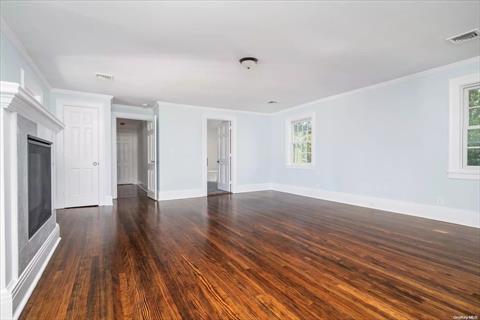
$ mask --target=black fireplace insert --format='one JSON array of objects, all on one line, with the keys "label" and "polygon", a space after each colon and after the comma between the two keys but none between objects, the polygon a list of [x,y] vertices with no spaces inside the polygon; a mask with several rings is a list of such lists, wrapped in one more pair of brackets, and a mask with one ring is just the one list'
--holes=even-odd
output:
[{"label": "black fireplace insert", "polygon": [[51,176],[51,142],[29,135],[28,136],[28,227],[29,237],[30,239],[51,216],[52,212],[52,193],[51,189],[52,185]]}]

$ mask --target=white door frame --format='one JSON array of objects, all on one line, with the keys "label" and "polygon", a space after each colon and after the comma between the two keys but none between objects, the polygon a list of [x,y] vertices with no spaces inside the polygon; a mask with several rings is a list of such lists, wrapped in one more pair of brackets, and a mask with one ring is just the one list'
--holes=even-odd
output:
[{"label": "white door frame", "polygon": [[[129,113],[131,112],[112,112],[112,127],[112,178],[112,198],[115,199],[117,198],[117,118],[136,120],[147,121],[151,121],[156,123],[156,115]],[[154,156],[155,154],[155,164],[156,172],[155,176],[158,177],[158,165],[157,152],[158,140],[155,145]],[[158,192],[158,183],[156,180],[155,187],[155,200],[158,200],[157,196]]]},{"label": "white door frame", "polygon": [[231,174],[230,178],[232,182],[230,190],[231,193],[235,193],[237,184],[237,124],[236,117],[230,114],[224,113],[209,112],[202,115],[202,168],[201,166],[202,174],[202,196],[207,196],[208,194],[207,182],[208,176],[208,170],[207,161],[208,149],[207,151],[208,143],[207,139],[208,129],[207,131],[208,120],[217,120],[230,121],[231,125],[231,145],[230,150],[232,155],[231,158]]}]

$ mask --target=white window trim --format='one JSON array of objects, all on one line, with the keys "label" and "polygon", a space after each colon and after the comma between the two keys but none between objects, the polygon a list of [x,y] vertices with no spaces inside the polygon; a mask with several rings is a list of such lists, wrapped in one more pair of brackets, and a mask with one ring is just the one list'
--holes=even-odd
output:
[{"label": "white window trim", "polygon": [[[287,118],[285,124],[285,139],[286,145],[285,143],[286,151],[286,167],[290,168],[305,169],[310,169],[315,167],[315,154],[316,150],[315,146],[316,136],[315,138],[316,129],[315,122],[316,120],[315,113],[309,113],[305,114],[300,114]],[[291,127],[292,122],[308,118],[312,119],[311,120],[312,133],[311,146],[311,163],[302,165],[292,163],[291,160],[292,151],[291,140],[292,136],[291,135]]]},{"label": "white window trim", "polygon": [[480,180],[480,167],[467,166],[465,161],[466,153],[466,120],[465,118],[466,114],[464,102],[464,88],[479,84],[480,82],[480,73],[476,73],[456,78],[450,80],[450,92],[449,115],[449,158],[448,177],[456,179],[467,179]]}]

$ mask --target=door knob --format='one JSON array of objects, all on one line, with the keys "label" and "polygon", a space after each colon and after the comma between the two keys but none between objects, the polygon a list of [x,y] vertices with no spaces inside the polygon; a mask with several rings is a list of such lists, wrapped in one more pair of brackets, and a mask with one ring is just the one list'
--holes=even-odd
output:
[{"label": "door knob", "polygon": [[94,165],[92,166],[97,166],[99,164],[96,162],[91,163]]}]

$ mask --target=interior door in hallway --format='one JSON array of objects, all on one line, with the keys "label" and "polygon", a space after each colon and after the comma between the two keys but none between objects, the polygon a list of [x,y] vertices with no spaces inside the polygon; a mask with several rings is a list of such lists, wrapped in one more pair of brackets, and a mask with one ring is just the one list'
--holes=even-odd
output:
[{"label": "interior door in hallway", "polygon": [[99,138],[98,133],[98,108],[65,106],[64,111],[64,121],[65,125],[64,140],[65,172],[65,207],[71,207],[97,205],[99,204],[99,165],[98,161],[99,157],[98,142]]},{"label": "interior door in hallway", "polygon": [[231,128],[230,121],[224,121],[219,124],[218,129],[218,189],[229,192],[231,191],[231,143],[230,139],[231,133]]},{"label": "interior door in hallway", "polygon": [[138,179],[137,178],[137,164],[136,160],[137,158],[136,137],[133,132],[123,131],[118,131],[117,136],[117,168],[118,184],[136,184]]}]

